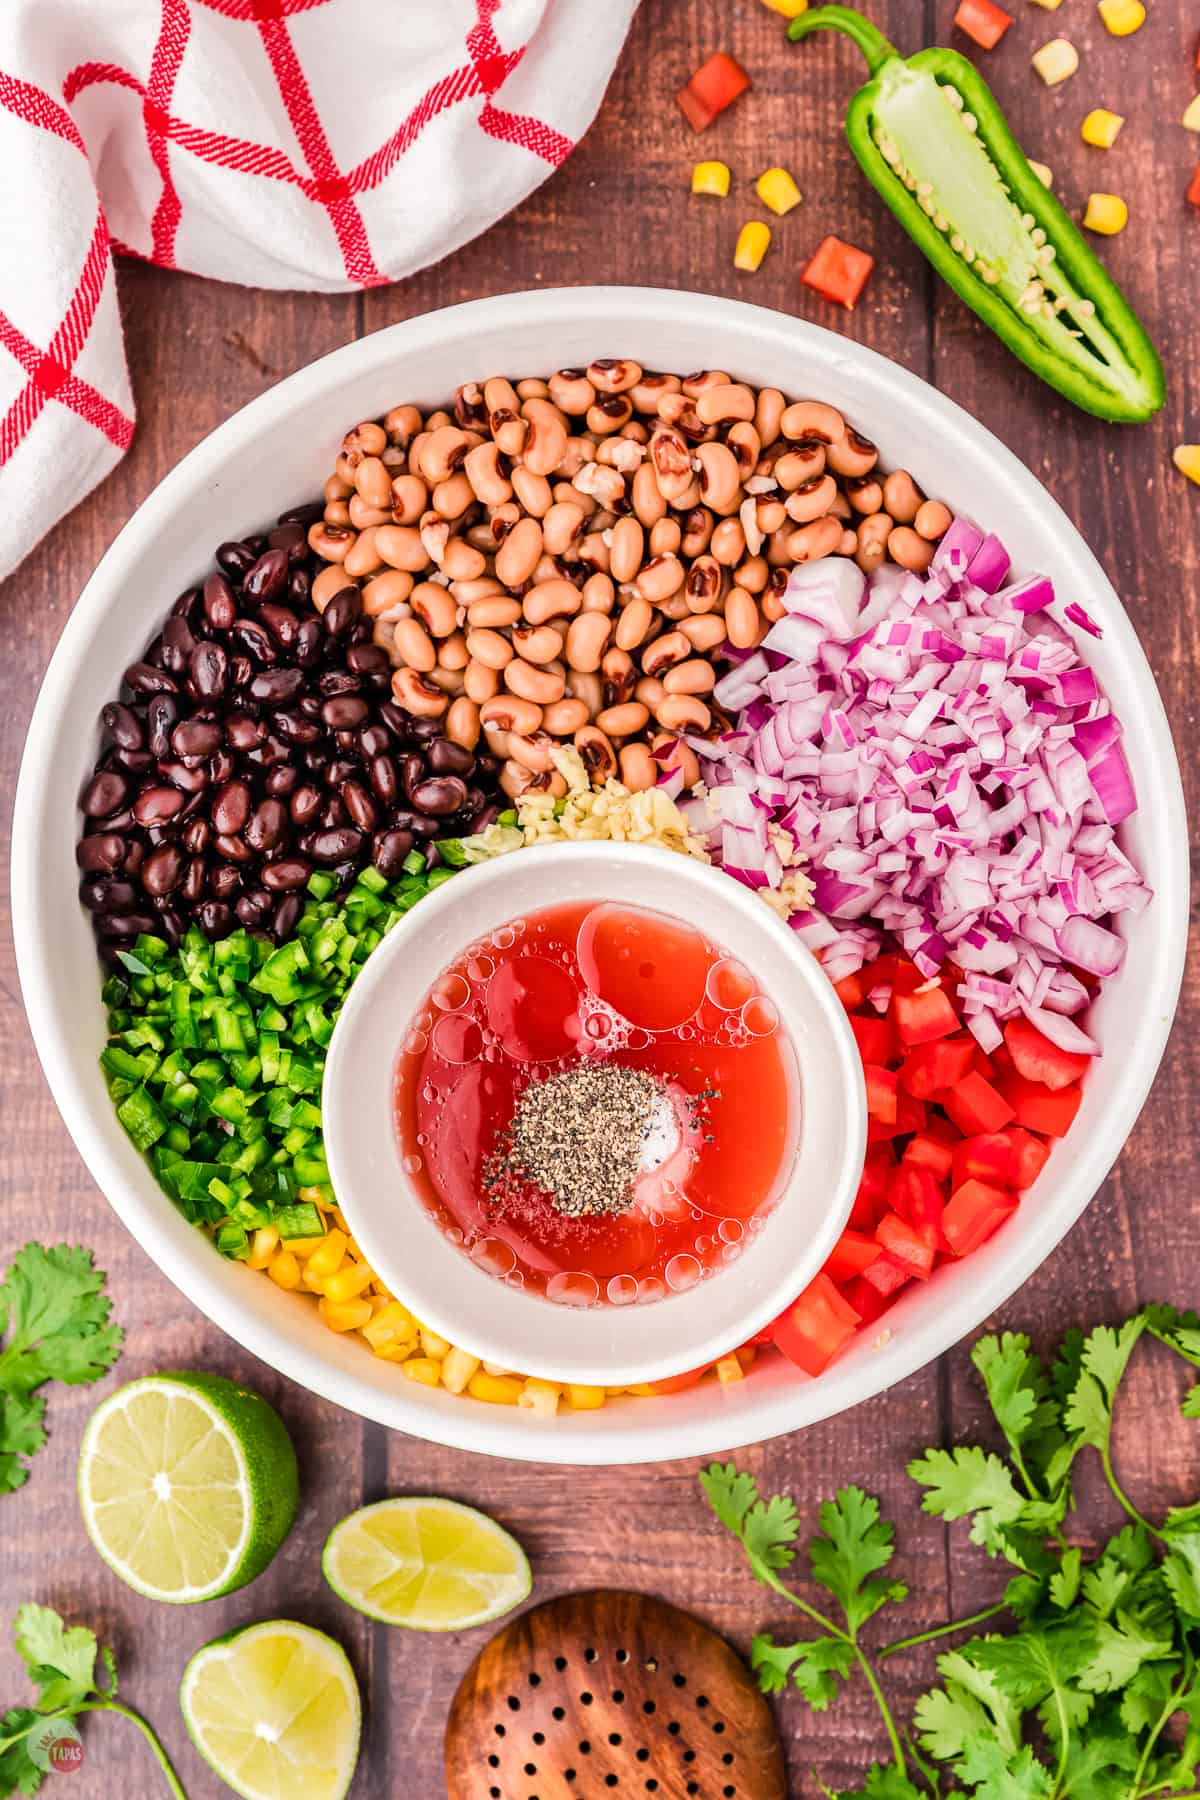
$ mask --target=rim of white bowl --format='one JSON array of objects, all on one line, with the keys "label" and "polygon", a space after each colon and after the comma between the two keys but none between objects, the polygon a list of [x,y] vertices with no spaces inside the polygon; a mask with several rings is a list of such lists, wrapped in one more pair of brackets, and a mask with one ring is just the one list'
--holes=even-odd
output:
[{"label": "rim of white bowl", "polygon": [[[1186,956],[1190,876],[1186,814],[1180,774],[1165,709],[1135,631],[1103,569],[1070,519],[1028,468],[986,427],[915,374],[864,346],[796,317],[725,298],[651,287],[600,286],[524,291],[471,301],[406,320],[343,346],[294,373],[234,414],[187,454],[145,499],[109,547],[72,611],[44,677],[27,735],[14,806],[11,893],[16,960],[31,1034],[55,1102],[82,1159],[110,1205],[162,1272],[220,1329],[278,1372],[360,1416],[450,1447],[525,1460],[585,1465],[611,1465],[703,1456],[806,1427],[882,1393],[949,1349],[1009,1298],[1046,1258],[1088,1206],[1115,1161],[1145,1102],[1170,1034]],[[421,1405],[401,1377],[385,1396],[334,1345],[317,1350],[319,1323],[303,1346],[244,1306],[205,1260],[184,1255],[168,1230],[170,1204],[146,1169],[146,1191],[131,1189],[114,1153],[96,1130],[74,1069],[77,1054],[50,1001],[43,973],[55,957],[41,906],[35,854],[58,721],[114,591],[135,575],[166,514],[186,501],[219,495],[221,469],[233,447],[269,434],[300,394],[334,396],[343,379],[373,371],[386,380],[386,351],[395,344],[409,356],[435,344],[468,344],[476,326],[522,334],[540,328],[549,347],[568,306],[572,327],[591,326],[599,343],[617,318],[641,313],[712,333],[714,343],[741,327],[765,356],[773,339],[783,359],[798,339],[809,341],[834,378],[841,367],[866,372],[880,408],[914,409],[946,439],[985,455],[1011,492],[1056,525],[1093,610],[1123,648],[1140,701],[1140,727],[1160,779],[1166,828],[1154,870],[1154,1012],[1141,1033],[1142,1062],[1114,1116],[1120,1131],[1096,1133],[1081,1150],[1070,1179],[1071,1200],[1023,1222],[1021,1235],[995,1239],[976,1255],[980,1281],[883,1346],[876,1366],[834,1364],[815,1382],[790,1371],[737,1386],[737,1411],[718,1406],[709,1388],[631,1406],[619,1426],[595,1425],[589,1412],[546,1421],[481,1404]],[[147,614],[161,616],[158,596]]]}]

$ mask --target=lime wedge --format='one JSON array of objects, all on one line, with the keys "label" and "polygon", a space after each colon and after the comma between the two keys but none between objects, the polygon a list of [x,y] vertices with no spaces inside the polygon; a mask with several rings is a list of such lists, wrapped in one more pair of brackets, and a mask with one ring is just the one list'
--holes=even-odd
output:
[{"label": "lime wedge", "polygon": [[486,1515],[451,1500],[427,1497],[405,1497],[381,1501],[350,1514],[335,1527],[326,1542],[322,1560],[324,1576],[336,1595],[360,1612],[388,1624],[429,1631],[461,1630],[500,1618],[528,1596],[532,1584],[529,1563],[517,1540]]},{"label": "lime wedge", "polygon": [[197,1652],[185,1668],[179,1698],[185,1722],[196,1747],[221,1780],[246,1800],[341,1800],[354,1776],[361,1729],[361,1702],[353,1670],[342,1648],[326,1634],[290,1620],[267,1621],[217,1639]]},{"label": "lime wedge", "polygon": [[297,1459],[283,1423],[263,1398],[220,1376],[179,1371],[125,1384],[96,1408],[84,1432],[78,1467],[79,1495],[85,1526],[95,1548],[117,1575],[144,1596],[172,1603],[200,1602],[239,1589],[266,1568],[285,1539],[295,1517],[298,1497]]}]

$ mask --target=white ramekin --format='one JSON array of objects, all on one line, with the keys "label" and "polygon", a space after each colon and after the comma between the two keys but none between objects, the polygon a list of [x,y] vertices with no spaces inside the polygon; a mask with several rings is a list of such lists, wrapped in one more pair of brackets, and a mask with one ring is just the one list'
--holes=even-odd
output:
[{"label": "white ramekin", "polygon": [[[548,1462],[611,1464],[709,1454],[801,1427],[857,1404],[906,1376],[980,1324],[1040,1264],[1082,1212],[1112,1166],[1144,1102],[1166,1042],[1184,965],[1189,889],[1186,816],[1170,729],[1138,638],[1095,557],[1039,481],[977,421],[915,376],[851,341],[787,316],[720,298],[653,289],[595,287],[512,294],[427,314],[350,344],[292,376],[243,409],[190,453],[144,502],[110,548],[76,605],[45,678],[27,739],[14,814],[12,904],[17,963],[33,1038],[62,1117],[96,1182],[148,1255],[214,1323],[285,1375],[363,1416],[455,1447]],[[98,714],[178,593],[210,567],[213,549],[319,491],[346,427],[403,400],[442,405],[460,381],[579,365],[599,356],[632,356],[648,368],[684,370],[719,365],[752,382],[835,403],[879,445],[884,464],[908,468],[922,486],[1004,538],[1020,571],[1045,570],[1064,600],[1079,600],[1105,627],[1087,653],[1121,718],[1140,805],[1122,838],[1157,891],[1152,909],[1129,925],[1127,963],[1095,1008],[1096,1031],[1111,1049],[1088,1078],[1080,1115],[1014,1218],[980,1252],[906,1292],[879,1334],[865,1333],[816,1381],[772,1358],[743,1382],[541,1420],[531,1412],[477,1404],[408,1381],[363,1344],[328,1332],[310,1301],[219,1257],[171,1206],[115,1118],[97,1062],[105,1029],[90,925],[76,901],[76,796],[98,748]]]}]

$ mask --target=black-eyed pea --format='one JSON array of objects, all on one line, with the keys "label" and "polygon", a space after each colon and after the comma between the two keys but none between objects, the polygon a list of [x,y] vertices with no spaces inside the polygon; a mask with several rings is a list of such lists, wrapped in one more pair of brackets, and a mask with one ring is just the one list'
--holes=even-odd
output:
[{"label": "black-eyed pea", "polygon": [[663,681],[655,676],[642,675],[637,681],[634,688],[632,698],[646,707],[652,714],[664,696],[666,691]]},{"label": "black-eyed pea", "polygon": [[457,629],[437,644],[437,655],[439,664],[443,667],[461,672],[465,670],[470,659],[464,632]]},{"label": "black-eyed pea", "polygon": [[494,554],[496,543],[491,520],[477,520],[464,528],[461,534],[466,542],[483,553],[488,558]]},{"label": "black-eyed pea", "polygon": [[326,503],[331,503],[341,501],[347,501],[356,491],[352,482],[343,481],[337,474],[331,476],[326,480],[323,490],[323,498]]},{"label": "black-eyed pea", "polygon": [[[787,518],[798,524],[807,524],[826,515],[837,495],[837,486],[831,474],[824,473],[807,480],[789,494],[785,506]],[[774,529],[781,529],[778,524]]]},{"label": "black-eyed pea", "polygon": [[727,628],[723,614],[709,613],[688,618],[681,622],[679,628],[689,641],[695,652],[706,653],[713,650],[727,638]]},{"label": "black-eyed pea", "polygon": [[884,504],[883,484],[871,474],[863,477],[849,478],[844,481],[842,490],[854,511],[865,517],[883,509]]},{"label": "black-eyed pea", "polygon": [[500,451],[493,439],[479,444],[470,450],[464,460],[463,471],[476,498],[487,506],[502,504],[511,498],[513,490],[501,464]]},{"label": "black-eyed pea", "polygon": [[573,484],[578,494],[592,499],[599,508],[614,510],[622,506],[626,495],[625,477],[614,467],[593,461],[579,470],[573,479]]},{"label": "black-eyed pea", "polygon": [[[415,526],[390,525],[376,528],[375,547],[383,561],[390,567],[416,573],[428,567],[431,559],[420,532]],[[318,549],[318,554],[326,553]]]},{"label": "black-eyed pea", "polygon": [[590,435],[579,433],[568,434],[566,449],[555,473],[568,482],[572,481],[584,466],[596,459],[596,444]]},{"label": "black-eyed pea", "polygon": [[771,497],[757,497],[755,501],[755,517],[758,530],[765,536],[780,528],[785,523],[787,516],[784,501]]},{"label": "black-eyed pea", "polygon": [[844,493],[839,489],[829,507],[829,513],[847,523],[856,523],[854,512]]},{"label": "black-eyed pea", "polygon": [[498,450],[507,457],[516,458],[522,454],[529,432],[528,422],[514,409],[498,409],[490,414],[490,427]]},{"label": "black-eyed pea", "polygon": [[700,781],[701,775],[698,758],[690,746],[672,733],[659,731],[651,740],[651,746],[659,772],[671,773],[677,769],[682,773],[684,788],[691,789]]},{"label": "black-eyed pea", "polygon": [[[376,454],[366,454],[355,469],[354,484],[358,495],[372,508],[381,509],[391,507],[391,481],[387,467]],[[374,427],[379,437],[386,445],[386,436],[379,427]]]},{"label": "black-eyed pea", "polygon": [[644,642],[654,621],[654,609],[648,599],[636,594],[623,608],[617,617],[614,635],[615,646],[624,651],[631,651]]},{"label": "black-eyed pea", "polygon": [[[392,694],[397,704],[415,717],[441,719],[449,707],[449,696],[437,686],[411,667],[395,669],[392,678]],[[411,621],[400,621],[403,625]]]},{"label": "black-eyed pea", "polygon": [[707,551],[716,522],[711,511],[704,505],[691,510],[683,519],[680,552],[686,558],[692,559],[704,555]]},{"label": "black-eyed pea", "polygon": [[893,470],[883,481],[882,508],[890,514],[897,524],[912,525],[925,498],[906,469]]},{"label": "black-eyed pea", "polygon": [[[330,600],[344,588],[355,584],[348,580],[339,562],[319,571],[312,584],[311,597],[318,612],[323,613]],[[405,599],[412,584],[411,577],[406,577],[408,586],[405,592],[398,595],[397,600]],[[364,590],[364,609],[376,613],[386,609],[381,606],[366,609],[366,590]]]},{"label": "black-eyed pea", "polygon": [[606,358],[593,361],[587,368],[587,378],[598,392],[610,394],[624,393],[634,388],[643,381],[643,369],[629,358],[613,359]]},{"label": "black-eyed pea", "polygon": [[737,517],[722,519],[715,527],[709,547],[710,553],[717,563],[725,567],[735,567],[746,555],[746,540],[743,525]]},{"label": "black-eyed pea", "polygon": [[950,511],[941,501],[927,500],[922,504],[914,518],[915,528],[921,537],[933,542],[941,538],[949,527],[953,517]]},{"label": "black-eyed pea", "polygon": [[556,769],[546,773],[536,774],[530,771],[523,797],[542,796],[558,799],[565,797],[568,791],[566,780]]},{"label": "black-eyed pea", "polygon": [[551,625],[534,626],[518,625],[512,628],[511,634],[512,644],[518,655],[528,662],[538,665],[549,664],[559,658],[563,650],[563,634]]},{"label": "black-eyed pea", "polygon": [[503,764],[498,779],[499,786],[508,798],[517,801],[526,791],[530,785],[532,777],[531,772],[514,760],[506,760]]},{"label": "black-eyed pea", "polygon": [[478,434],[465,432],[457,426],[447,423],[428,431],[421,446],[420,472],[431,488],[448,479],[461,465],[470,449],[480,440]]},{"label": "black-eyed pea", "polygon": [[690,609],[686,594],[682,588],[658,603],[658,610],[662,618],[673,623],[677,623],[690,616]]},{"label": "black-eyed pea", "polygon": [[604,685],[600,675],[594,671],[568,668],[566,682],[566,692],[568,697],[582,701],[586,705],[589,718],[593,718],[601,710],[604,703]]},{"label": "black-eyed pea", "polygon": [[349,454],[343,451],[336,457],[334,473],[340,481],[346,484],[347,492],[354,491],[354,477],[358,463],[361,459],[361,453]]},{"label": "black-eyed pea", "polygon": [[631,655],[614,646],[607,650],[602,658],[600,672],[602,677],[605,705],[611,705],[621,703],[629,698],[633,691],[637,677]]},{"label": "black-eyed pea", "polygon": [[458,623],[458,609],[454,598],[447,589],[438,583],[422,582],[413,588],[409,597],[409,604],[415,616],[421,620],[434,638],[446,638],[455,630]]},{"label": "black-eyed pea", "polygon": [[597,786],[618,774],[618,761],[612,743],[602,729],[595,724],[587,724],[575,732],[573,741],[592,783]]},{"label": "black-eyed pea", "polygon": [[701,420],[706,424],[740,421],[751,422],[755,413],[755,397],[752,389],[742,383],[724,383],[716,382],[704,389],[696,398],[696,409]]},{"label": "black-eyed pea", "polygon": [[700,395],[712,388],[730,384],[733,379],[728,372],[720,369],[704,369],[685,374],[682,378],[682,391],[693,399],[697,399]]},{"label": "black-eyed pea", "polygon": [[388,441],[393,446],[404,448],[408,446],[413,438],[422,428],[422,416],[419,409],[413,404],[406,403],[391,408],[384,418],[384,427]]},{"label": "black-eyed pea", "polygon": [[664,689],[669,694],[693,694],[702,696],[711,692],[715,684],[716,674],[711,663],[704,659],[692,656],[667,670],[662,677]]},{"label": "black-eyed pea", "polygon": [[480,706],[480,718],[485,730],[495,729],[527,736],[531,736],[542,728],[543,710],[540,704],[512,694],[505,694],[488,701]]},{"label": "black-eyed pea", "polygon": [[551,375],[548,382],[550,398],[561,411],[571,416],[583,416],[595,399],[596,391],[582,368],[565,368]]},{"label": "black-eyed pea", "polygon": [[448,669],[439,664],[424,677],[430,684],[438,688],[451,699],[464,695],[464,679],[461,671]]},{"label": "black-eyed pea", "polygon": [[464,694],[479,706],[498,696],[500,687],[500,675],[498,670],[471,658],[464,673]]},{"label": "black-eyed pea", "polygon": [[364,421],[350,430],[343,439],[342,450],[344,454],[362,459],[379,456],[387,444],[387,434],[379,424],[373,421]]},{"label": "black-eyed pea", "polygon": [[552,555],[561,556],[583,531],[585,516],[584,508],[575,501],[556,499],[542,521],[542,534],[545,550]]},{"label": "black-eyed pea", "polygon": [[615,587],[610,574],[603,571],[596,571],[585,580],[581,592],[581,608],[583,612],[612,613],[615,603]]},{"label": "black-eyed pea", "polygon": [[577,553],[576,560],[585,564],[590,568],[609,573],[610,557],[609,547],[603,530],[596,530],[584,534],[577,542]]},{"label": "black-eyed pea", "polygon": [[834,553],[840,546],[843,528],[839,520],[827,516],[803,525],[788,534],[786,540],[786,553],[794,561],[800,563],[817,560]]},{"label": "black-eyed pea", "polygon": [[642,525],[632,513],[619,518],[612,528],[609,547],[609,575],[614,583],[627,583],[632,581],[640,568],[644,552],[644,533]]},{"label": "black-eyed pea", "polygon": [[782,419],[787,403],[783,394],[776,388],[768,387],[759,390],[756,398],[754,424],[762,445],[766,446],[774,443],[780,434]]},{"label": "black-eyed pea", "polygon": [[761,443],[758,433],[753,424],[745,421],[737,421],[726,434],[726,442],[737,463],[739,476],[743,483],[754,475],[761,452]]},{"label": "black-eyed pea", "polygon": [[737,459],[727,445],[718,441],[700,444],[696,451],[696,458],[700,465],[699,482],[704,504],[720,517],[736,511],[742,497],[741,481]]},{"label": "black-eyed pea", "polygon": [[[769,587],[760,597],[759,603],[762,616],[767,623],[775,623],[784,617],[787,610],[781,595],[774,587]],[[773,573],[782,574],[786,572],[781,569]]]},{"label": "black-eyed pea", "polygon": [[634,513],[645,528],[650,529],[666,515],[668,504],[659,487],[655,470],[651,461],[643,461],[633,475],[630,493]]},{"label": "black-eyed pea", "polygon": [[[570,579],[565,559],[555,557],[543,551],[530,578],[530,586],[536,586],[542,583],[560,579]],[[577,550],[573,554],[573,560],[579,561]]]},{"label": "black-eyed pea", "polygon": [[857,549],[857,539],[856,532],[850,527],[843,525],[841,541],[835,554],[850,558],[855,556]]},{"label": "black-eyed pea", "polygon": [[663,392],[681,392],[681,382],[678,376],[670,374],[645,374],[629,390],[636,412],[647,415],[655,414],[658,401]]},{"label": "black-eyed pea", "polygon": [[666,555],[672,555],[678,553],[682,545],[682,532],[679,520],[675,517],[663,517],[650,528],[647,546],[650,559]]},{"label": "black-eyed pea", "polygon": [[515,389],[506,377],[490,377],[483,384],[483,396],[484,404],[489,416],[498,411],[518,412],[519,399]]},{"label": "black-eyed pea", "polygon": [[508,588],[515,589],[522,587],[531,577],[543,552],[543,529],[537,517],[527,517],[518,521],[506,535],[496,552],[494,566],[496,578]]},{"label": "black-eyed pea", "polygon": [[602,441],[597,450],[595,460],[603,466],[615,468],[628,481],[644,462],[645,453],[641,437],[631,437],[629,433],[641,433],[648,439],[644,426],[636,421],[631,421],[616,435]]},{"label": "black-eyed pea", "polygon": [[541,707],[565,697],[565,675],[552,667],[538,668],[515,657],[503,670],[503,682],[509,692]]},{"label": "black-eyed pea", "polygon": [[780,433],[790,441],[812,441],[830,445],[838,444],[845,438],[847,429],[845,420],[839,411],[826,403],[812,401],[794,402],[785,408],[780,419]]},{"label": "black-eyed pea", "polygon": [[598,669],[612,633],[612,623],[609,616],[600,612],[593,611],[581,613],[569,623],[565,640],[565,656],[570,669],[579,672],[593,672]]},{"label": "black-eyed pea", "polygon": [[648,645],[641,657],[642,671],[649,676],[662,676],[667,669],[689,657],[692,649],[690,642],[681,631],[675,630],[663,634]]},{"label": "black-eyed pea", "polygon": [[588,410],[586,420],[588,431],[599,438],[616,433],[631,420],[633,409],[628,394],[601,395]]},{"label": "black-eyed pea", "polygon": [[441,560],[441,571],[453,581],[469,581],[479,579],[486,571],[487,563],[484,553],[466,542],[465,538],[456,535],[448,539]]},{"label": "black-eyed pea", "polygon": [[649,445],[649,458],[661,496],[669,504],[678,506],[694,480],[691,451],[682,434],[672,427],[661,425],[652,433]]},{"label": "black-eyed pea", "polygon": [[521,606],[519,601],[508,595],[498,592],[493,595],[485,596],[471,602],[467,608],[467,624],[472,628],[484,628],[499,630],[517,623],[521,616]]},{"label": "black-eyed pea", "polygon": [[479,382],[468,382],[459,385],[455,392],[454,416],[457,423],[464,429],[481,430],[487,429],[487,410],[483,400],[482,391]]},{"label": "black-eyed pea", "polygon": [[636,587],[639,595],[656,606],[681,589],[686,578],[686,571],[678,556],[672,553],[656,554],[637,574]]},{"label": "black-eyed pea", "polygon": [[467,476],[460,470],[434,488],[431,495],[431,506],[440,518],[450,521],[458,520],[475,502],[475,494]]},{"label": "black-eyed pea", "polygon": [[523,453],[523,463],[526,470],[535,475],[546,477],[557,469],[567,448],[568,435],[566,425],[558,411],[547,403],[528,401],[524,407],[529,428]]},{"label": "black-eyed pea", "polygon": [[722,567],[711,554],[702,554],[693,559],[688,570],[684,593],[689,614],[705,614],[713,612],[720,603],[724,587],[724,575]]},{"label": "black-eyed pea", "polygon": [[522,601],[522,609],[526,622],[532,625],[546,624],[552,620],[573,618],[581,609],[581,594],[571,581],[561,577],[553,577],[536,583],[527,590]]},{"label": "black-eyed pea", "polygon": [[920,535],[911,527],[897,526],[889,535],[887,542],[888,553],[895,562],[910,572],[921,573],[928,569],[934,553],[934,544]]},{"label": "black-eyed pea", "polygon": [[462,748],[473,752],[479,740],[481,729],[478,705],[465,694],[454,700],[448,709],[443,727],[444,735]]},{"label": "black-eyed pea", "polygon": [[649,709],[639,701],[629,700],[606,707],[597,717],[596,725],[609,739],[628,737],[644,729],[650,718]]},{"label": "black-eyed pea", "polygon": [[403,526],[415,525],[427,509],[429,496],[426,484],[416,474],[405,473],[395,476],[391,483],[391,495],[392,519],[395,524]]},{"label": "black-eyed pea", "polygon": [[321,521],[310,526],[307,536],[309,548],[326,561],[332,563],[341,563],[356,541],[357,533],[348,525],[336,525]]},{"label": "black-eyed pea", "polygon": [[347,505],[349,523],[360,532],[371,527],[392,522],[392,513],[390,507],[374,507],[369,505],[355,492],[349,498]]},{"label": "black-eyed pea", "polygon": [[563,479],[552,483],[552,512],[555,506],[564,505],[574,505],[586,520],[599,510],[595,499],[577,489],[569,479]]},{"label": "black-eyed pea", "polygon": [[843,477],[861,477],[869,473],[875,466],[878,460],[878,447],[849,426],[843,440],[829,446],[827,452],[827,465],[837,474]]},{"label": "black-eyed pea", "polygon": [[487,747],[487,751],[494,757],[503,762],[507,759],[508,745],[508,732],[496,725],[488,723],[482,726],[483,739]]},{"label": "black-eyed pea", "polygon": [[429,674],[437,665],[437,649],[432,639],[417,619],[410,617],[396,621],[393,628],[392,643],[395,659],[404,665],[422,674]]},{"label": "black-eyed pea", "polygon": [[330,527],[341,528],[349,526],[353,523],[347,501],[342,500],[325,503],[323,515],[325,524]]},{"label": "black-eyed pea", "polygon": [[543,712],[543,729],[555,737],[569,737],[588,722],[590,715],[589,707],[582,698],[569,696],[547,706]]},{"label": "black-eyed pea", "polygon": [[773,476],[785,494],[789,494],[818,478],[825,472],[826,448],[821,444],[811,444],[787,451],[776,460],[773,466]]},{"label": "black-eyed pea", "polygon": [[479,628],[468,631],[466,642],[469,657],[494,670],[501,671],[512,661],[515,653],[512,643],[498,631],[486,628]]},{"label": "black-eyed pea", "polygon": [[510,760],[517,762],[534,773],[545,773],[553,768],[551,753],[553,741],[543,728],[531,736],[526,736],[511,730],[508,735],[508,755]]},{"label": "black-eyed pea", "polygon": [[431,561],[440,568],[445,551],[450,538],[450,523],[440,518],[430,510],[422,518],[418,527],[420,539]]},{"label": "black-eyed pea", "polygon": [[632,792],[648,790],[656,785],[658,777],[657,767],[646,744],[626,744],[620,750],[618,759],[621,782]]},{"label": "black-eyed pea", "polygon": [[791,529],[790,524],[765,540],[763,548],[769,571],[785,565],[792,560],[788,545]]},{"label": "black-eyed pea", "polygon": [[749,648],[758,641],[760,626],[760,615],[754,596],[743,588],[735,585],[726,597],[725,608],[725,624],[729,642],[738,648]]},{"label": "black-eyed pea", "polygon": [[511,481],[516,499],[531,518],[539,520],[549,511],[553,501],[551,486],[544,474],[537,473],[524,463],[512,469]]},{"label": "black-eyed pea", "polygon": [[711,725],[711,713],[709,708],[699,697],[688,694],[667,694],[656,713],[657,721],[668,730],[676,732],[686,731],[707,732]]}]

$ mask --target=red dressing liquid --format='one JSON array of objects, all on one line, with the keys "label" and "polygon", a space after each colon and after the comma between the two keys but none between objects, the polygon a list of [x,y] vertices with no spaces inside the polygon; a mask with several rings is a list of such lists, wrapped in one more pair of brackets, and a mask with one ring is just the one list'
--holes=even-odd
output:
[{"label": "red dressing liquid", "polygon": [[[570,903],[537,910],[472,944],[438,978],[412,1021],[395,1070],[395,1115],[403,1164],[431,1216],[474,1261],[508,1283],[571,1305],[644,1303],[687,1288],[734,1258],[777,1198],[796,1154],[799,1114],[794,1058],[774,1005],[745,968],[691,928],[654,911],[617,904]],[[661,1102],[626,1211],[567,1216],[545,1192],[522,1177],[494,1178],[522,1093],[531,1082],[597,1063],[645,1071],[661,1085]]]}]

